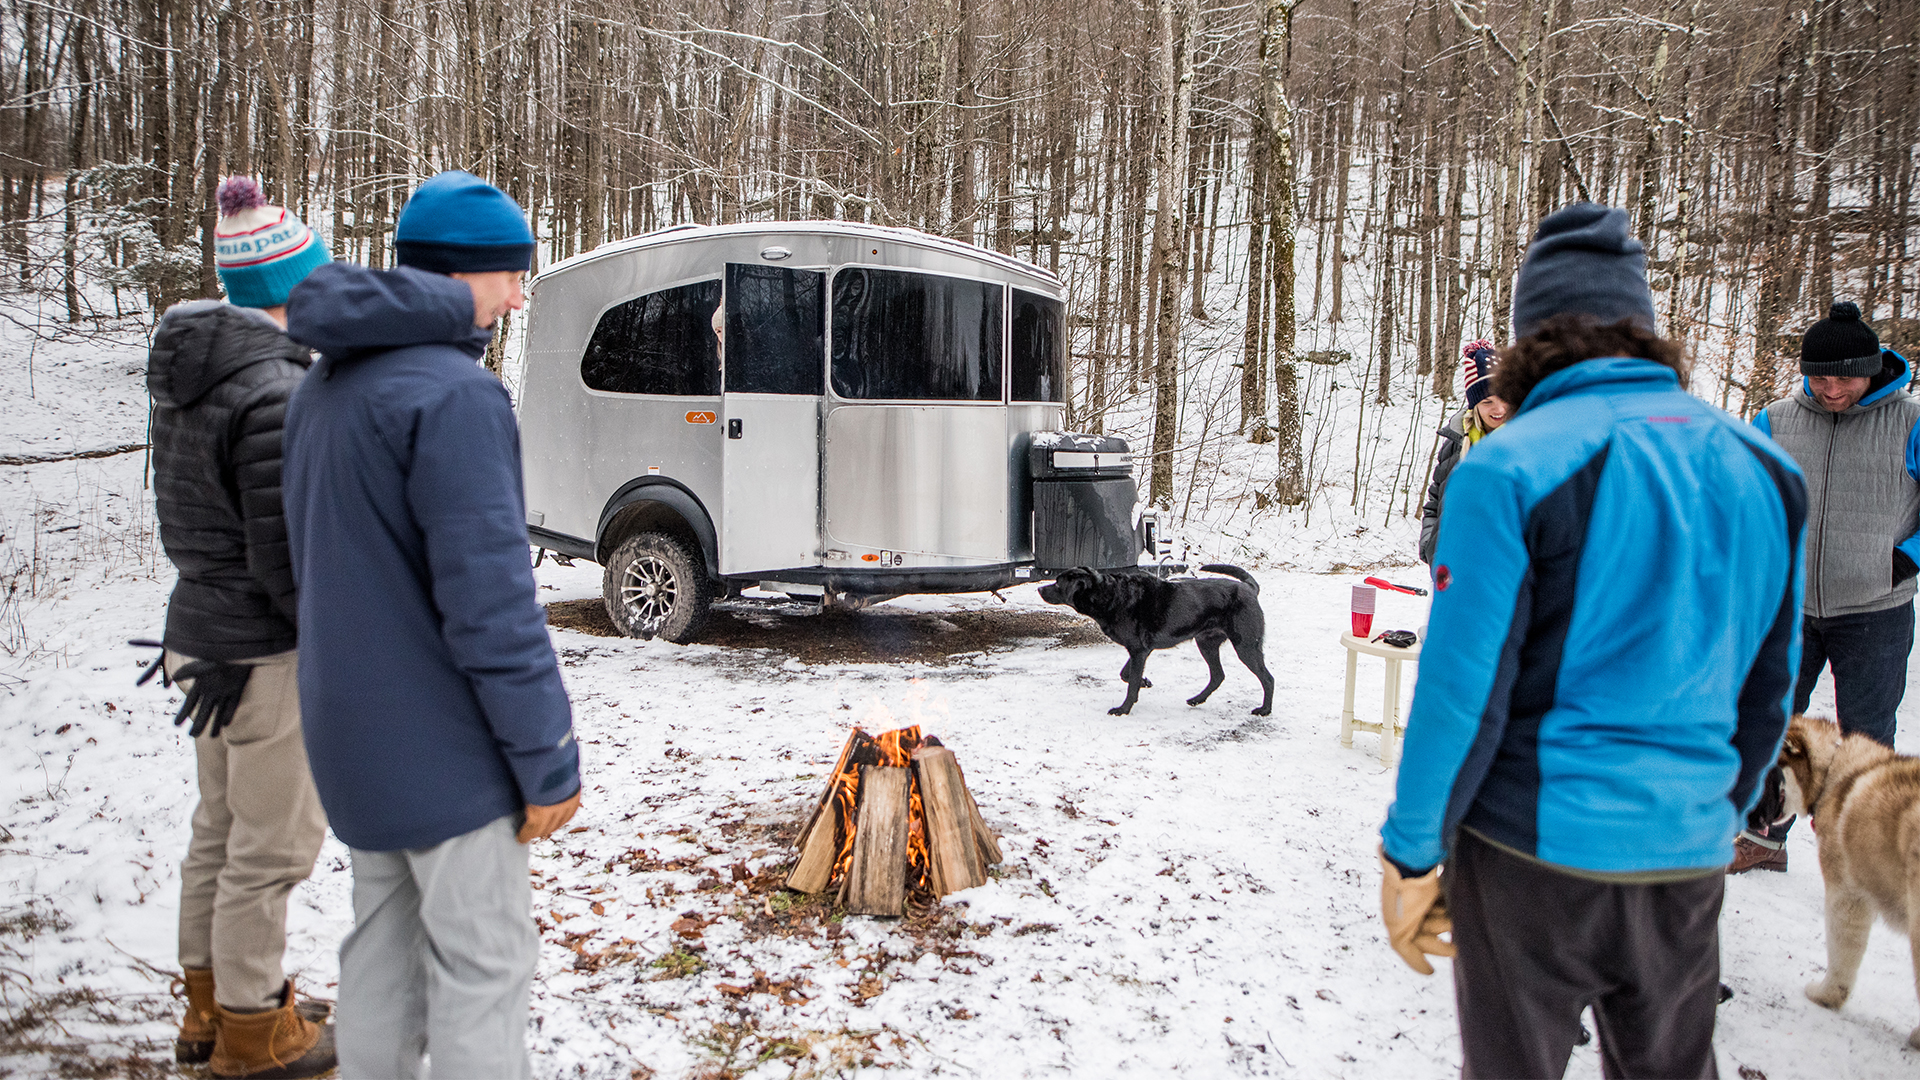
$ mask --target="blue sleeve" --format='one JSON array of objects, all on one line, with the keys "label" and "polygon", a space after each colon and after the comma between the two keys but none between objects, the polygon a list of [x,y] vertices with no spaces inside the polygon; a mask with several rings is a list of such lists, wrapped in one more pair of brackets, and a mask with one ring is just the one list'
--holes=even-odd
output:
[{"label": "blue sleeve", "polygon": [[[1909,434],[1905,450],[1905,469],[1910,478],[1920,483],[1920,420],[1916,422]],[[1903,553],[1916,565],[1920,565],[1920,529],[1896,543],[1896,550]]]},{"label": "blue sleeve", "polygon": [[1397,778],[1395,799],[1381,833],[1386,856],[1410,870],[1421,873],[1446,859],[1446,820],[1461,768],[1478,742],[1499,738],[1501,731],[1483,730],[1507,643],[1524,635],[1525,625],[1516,625],[1521,590],[1529,573],[1530,557],[1525,545],[1525,495],[1513,478],[1468,456],[1450,476],[1434,563],[1436,586]]},{"label": "blue sleeve", "polygon": [[1752,418],[1752,425],[1761,432],[1771,438],[1770,412],[1765,408]]},{"label": "blue sleeve", "polygon": [[453,659],[472,684],[492,733],[515,776],[525,803],[547,806],[567,800],[580,786],[578,750],[573,738],[570,707],[549,638],[528,559],[517,426],[503,386],[489,377],[461,380],[419,418],[412,470],[407,480],[407,501],[424,538],[435,606],[441,618],[441,632]]}]

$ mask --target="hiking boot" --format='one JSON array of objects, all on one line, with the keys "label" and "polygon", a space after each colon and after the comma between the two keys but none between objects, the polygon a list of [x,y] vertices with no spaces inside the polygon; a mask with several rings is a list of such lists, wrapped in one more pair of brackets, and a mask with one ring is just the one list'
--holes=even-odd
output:
[{"label": "hiking boot", "polygon": [[174,997],[185,997],[186,1009],[174,1047],[176,1063],[199,1064],[207,1062],[213,1054],[216,1037],[213,970],[209,969],[186,969],[181,978],[176,978],[171,989]]},{"label": "hiking boot", "polygon": [[1735,838],[1734,857],[1727,870],[1728,874],[1739,874],[1755,869],[1785,873],[1788,868],[1788,854],[1784,846],[1770,847],[1742,835]]},{"label": "hiking boot", "polygon": [[292,980],[286,982],[279,1007],[257,1012],[240,1012],[217,1006],[218,1038],[209,1063],[211,1075],[222,1080],[303,1080],[331,1071],[336,1065],[333,1027],[314,1023],[304,1017],[296,1006]]},{"label": "hiking boot", "polygon": [[[176,1063],[185,1064],[204,1064],[212,1057],[217,1036],[214,979],[212,969],[186,969],[181,977],[175,978],[171,989],[173,996],[186,999],[186,1010],[175,1044]],[[333,1009],[329,1002],[306,999],[296,1003],[295,1012],[299,1017],[316,1024],[325,1024]]]}]

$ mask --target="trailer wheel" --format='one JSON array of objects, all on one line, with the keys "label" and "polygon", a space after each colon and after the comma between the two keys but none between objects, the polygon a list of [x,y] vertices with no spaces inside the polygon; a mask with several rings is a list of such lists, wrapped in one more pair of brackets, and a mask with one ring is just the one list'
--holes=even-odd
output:
[{"label": "trailer wheel", "polygon": [[658,637],[681,644],[694,638],[706,623],[714,596],[713,584],[706,574],[701,560],[688,543],[667,533],[648,531],[630,537],[619,545],[605,567],[602,595],[611,620],[626,635],[643,639]]}]

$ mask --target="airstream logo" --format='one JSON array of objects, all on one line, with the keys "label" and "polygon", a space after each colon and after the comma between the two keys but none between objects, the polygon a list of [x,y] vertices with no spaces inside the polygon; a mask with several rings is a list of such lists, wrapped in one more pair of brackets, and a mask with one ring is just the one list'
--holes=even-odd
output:
[{"label": "airstream logo", "polygon": [[703,425],[710,425],[717,422],[717,413],[709,411],[690,411],[685,414],[685,420],[688,424]]}]

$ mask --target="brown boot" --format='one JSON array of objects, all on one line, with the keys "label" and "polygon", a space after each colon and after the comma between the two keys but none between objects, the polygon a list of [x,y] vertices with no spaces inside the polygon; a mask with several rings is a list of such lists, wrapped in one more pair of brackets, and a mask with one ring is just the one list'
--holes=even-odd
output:
[{"label": "brown boot", "polygon": [[293,1080],[320,1076],[336,1067],[333,1027],[315,1024],[301,1016],[295,1005],[292,980],[286,982],[279,1007],[259,1012],[238,1012],[218,1006],[218,1036],[210,1062],[211,1075],[222,1080]]},{"label": "brown boot", "polygon": [[1739,874],[1755,869],[1774,872],[1788,872],[1788,854],[1784,846],[1772,847],[1758,843],[1741,834],[1735,838],[1734,857],[1727,870],[1728,874]]},{"label": "brown boot", "polygon": [[216,1037],[213,970],[209,969],[186,969],[181,978],[176,979],[172,991],[175,997],[185,997],[186,1009],[175,1044],[176,1063],[198,1064],[207,1062],[213,1053]]}]

